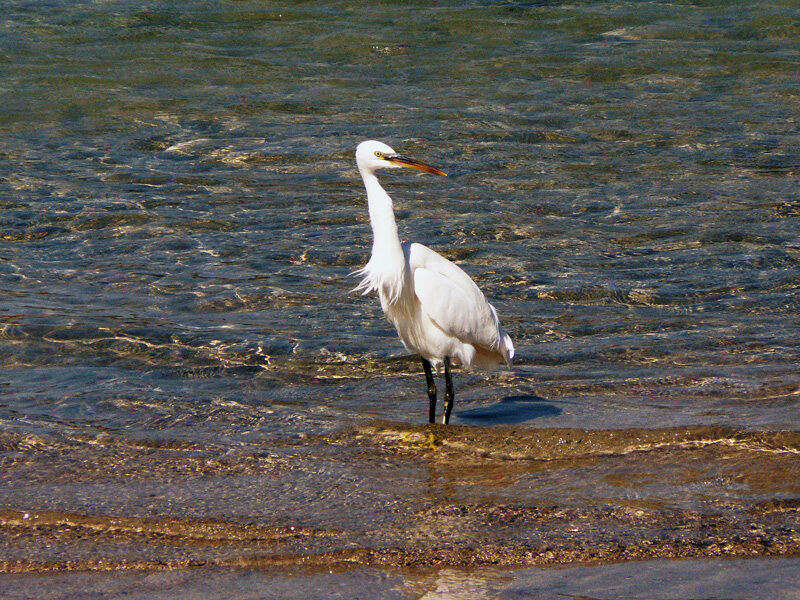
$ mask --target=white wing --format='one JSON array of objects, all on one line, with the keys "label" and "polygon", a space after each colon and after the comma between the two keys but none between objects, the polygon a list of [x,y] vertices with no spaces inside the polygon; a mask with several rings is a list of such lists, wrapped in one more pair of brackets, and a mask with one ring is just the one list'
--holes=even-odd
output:
[{"label": "white wing", "polygon": [[499,353],[508,364],[515,353],[510,337],[505,332],[500,324],[494,307],[488,303],[482,292],[467,274],[456,265],[423,245],[416,243],[407,246],[408,261],[413,275],[415,292],[421,303],[424,311],[439,328],[449,335],[486,351]]}]

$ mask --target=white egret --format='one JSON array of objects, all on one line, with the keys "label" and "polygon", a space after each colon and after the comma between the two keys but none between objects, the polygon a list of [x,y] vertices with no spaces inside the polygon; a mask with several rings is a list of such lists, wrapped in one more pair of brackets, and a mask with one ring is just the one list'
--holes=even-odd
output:
[{"label": "white egret", "polygon": [[500,323],[496,311],[470,277],[455,264],[420,243],[401,243],[394,215],[392,200],[380,184],[375,173],[380,168],[408,167],[438,175],[447,175],[442,171],[418,161],[398,154],[386,144],[376,141],[365,141],[357,146],[356,161],[366,188],[373,239],[372,255],[366,266],[354,273],[364,278],[355,289],[366,294],[374,290],[378,293],[384,313],[396,329],[405,348],[420,355],[427,380],[429,401],[429,422],[435,422],[436,390],[432,369],[444,363],[446,390],[443,423],[448,424],[453,406],[454,396],[451,374],[451,359],[456,359],[462,366],[488,368],[511,364],[515,347]]}]

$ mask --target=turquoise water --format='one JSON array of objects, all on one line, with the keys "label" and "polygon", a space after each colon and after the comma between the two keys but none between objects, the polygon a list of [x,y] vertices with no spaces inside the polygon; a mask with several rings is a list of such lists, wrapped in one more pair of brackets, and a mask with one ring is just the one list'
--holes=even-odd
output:
[{"label": "turquoise water", "polygon": [[[495,304],[518,349],[514,374],[457,373],[453,423],[481,428],[503,425],[602,430],[719,425],[755,431],[799,430],[800,216],[797,188],[800,171],[800,10],[795,2],[612,2],[275,3],[265,2],[6,2],[0,22],[0,427],[6,438],[3,507],[153,516],[182,513],[237,519],[248,515],[229,507],[264,500],[208,491],[206,510],[194,506],[201,486],[182,470],[186,492],[160,506],[141,497],[119,506],[110,491],[93,496],[83,485],[105,486],[102,471],[82,478],[79,467],[144,444],[168,448],[189,444],[201,454],[246,461],[277,453],[290,470],[300,464],[273,448],[315,435],[329,436],[380,417],[399,427],[426,422],[427,399],[420,364],[406,355],[374,298],[352,295],[352,272],[367,261],[371,244],[365,195],[353,158],[358,141],[374,138],[449,172],[449,178],[390,173],[381,179],[395,200],[402,239],[422,241],[462,265]],[[677,484],[652,467],[657,492],[635,492],[673,507],[704,507],[703,476]],[[724,494],[791,500],[800,494],[785,464],[766,489],[727,488],[725,476],[714,480]],[[579,503],[599,503],[594,477],[579,469],[553,485]],[[142,459],[127,474],[157,491],[165,484],[155,466]],[[628,498],[632,491],[613,484],[604,498]]]},{"label": "turquoise water", "polygon": [[[459,407],[479,407],[496,396],[535,393],[556,402],[573,398],[599,415],[567,415],[569,426],[614,426],[705,422],[710,407],[717,421],[748,427],[782,427],[796,414],[798,295],[798,29],[794,4],[630,4],[613,2],[578,5],[506,3],[381,5],[363,11],[358,4],[193,3],[178,10],[169,3],[53,3],[41,11],[29,3],[10,3],[3,22],[2,189],[3,374],[7,406],[54,426],[68,418],[152,434],[152,404],[165,415],[156,429],[170,428],[175,406],[202,421],[214,400],[233,400],[257,407],[283,402],[304,431],[372,415],[417,422],[425,416],[421,372],[414,360],[394,361],[404,354],[374,300],[352,296],[350,272],[367,261],[370,245],[364,194],[352,157],[357,141],[375,137],[448,170],[450,178],[388,175],[384,182],[396,200],[403,239],[421,240],[461,263],[498,307],[518,347],[517,380],[499,390],[480,376],[459,377]],[[331,410],[324,424],[305,423],[310,405]],[[150,407],[132,411],[107,405],[115,397]]]}]

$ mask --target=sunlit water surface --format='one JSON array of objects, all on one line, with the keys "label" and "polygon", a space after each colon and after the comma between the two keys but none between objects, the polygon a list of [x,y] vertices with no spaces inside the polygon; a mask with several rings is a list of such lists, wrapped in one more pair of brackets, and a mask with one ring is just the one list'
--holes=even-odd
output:
[{"label": "sunlit water surface", "polygon": [[[457,373],[454,425],[608,429],[720,425],[753,431],[798,430],[800,291],[800,149],[800,12],[794,2],[612,2],[524,2],[422,3],[236,3],[6,2],[0,24],[0,425],[7,440],[4,507],[62,510],[112,512],[157,516],[175,512],[237,519],[265,500],[256,494],[247,501],[189,483],[169,508],[140,499],[121,505],[110,491],[96,495],[33,483],[80,479],[80,465],[121,448],[183,446],[230,458],[295,460],[272,446],[331,434],[381,418],[402,426],[425,423],[427,404],[421,366],[405,353],[374,298],[352,295],[352,272],[367,261],[371,243],[366,197],[352,156],[357,142],[374,137],[448,172],[447,179],[395,171],[381,178],[394,199],[402,238],[423,242],[462,265],[495,304],[518,349],[513,374]],[[630,497],[629,487],[598,488],[594,476],[569,474],[554,487],[591,506],[601,497]],[[789,464],[774,488],[726,487],[735,477],[714,480],[724,494],[800,498]],[[676,508],[695,501],[691,483],[662,480],[654,467],[654,497]],[[140,459],[126,477],[149,482],[153,465]],[[538,485],[517,474],[508,492],[515,498]],[[292,509],[296,522],[327,520]],[[76,452],[72,466],[50,459]],[[197,508],[197,494],[207,494],[208,510]]]}]

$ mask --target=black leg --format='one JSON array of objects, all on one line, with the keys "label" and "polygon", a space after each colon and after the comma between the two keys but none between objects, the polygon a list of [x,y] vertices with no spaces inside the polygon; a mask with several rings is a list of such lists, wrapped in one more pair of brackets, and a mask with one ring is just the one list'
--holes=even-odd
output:
[{"label": "black leg", "polygon": [[445,406],[445,410],[443,420],[443,424],[448,424],[452,410],[454,401],[454,391],[453,387],[450,366],[451,368],[450,357],[445,357],[444,360],[446,385]]},{"label": "black leg", "polygon": [[424,358],[421,358],[427,382],[428,390],[427,388],[429,399],[429,423],[435,423],[436,397],[436,386],[432,371],[432,366],[430,362]]}]

